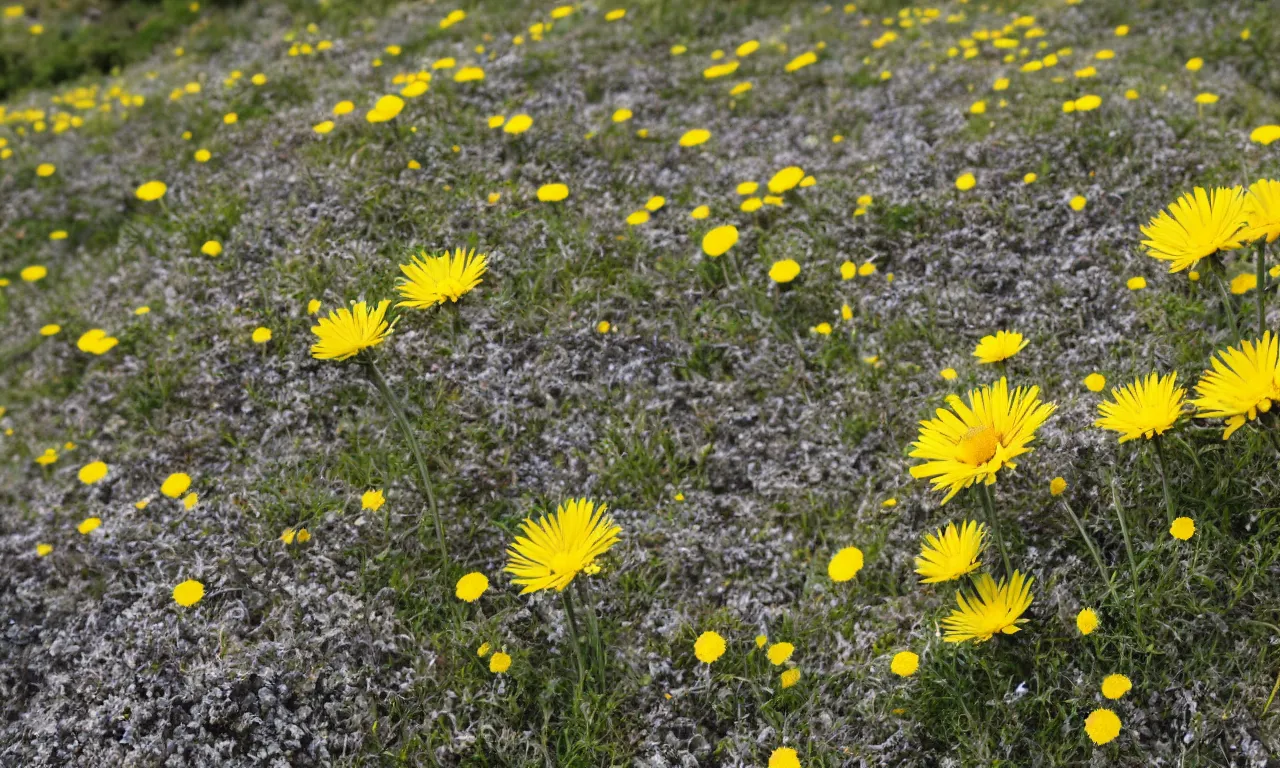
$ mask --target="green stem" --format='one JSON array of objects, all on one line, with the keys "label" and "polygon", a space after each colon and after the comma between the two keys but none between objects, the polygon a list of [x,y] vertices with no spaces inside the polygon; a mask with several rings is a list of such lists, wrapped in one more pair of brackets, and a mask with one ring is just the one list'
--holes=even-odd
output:
[{"label": "green stem", "polygon": [[998,548],[1000,552],[1005,571],[1006,578],[1011,578],[1013,572],[1001,531],[999,521],[994,508],[994,503],[988,486],[980,481],[977,485],[978,493],[989,525],[997,542]]},{"label": "green stem", "polygon": [[1257,296],[1258,338],[1261,339],[1266,329],[1265,295],[1267,276],[1265,268],[1265,248],[1266,238],[1260,238],[1257,244],[1256,265],[1257,284],[1256,288]]},{"label": "green stem", "polygon": [[1117,605],[1121,604],[1107,569],[1103,562],[1099,551],[1096,545],[1078,517],[1067,502],[1063,501],[1062,504],[1073,521],[1086,544],[1113,599]]},{"label": "green stem", "polygon": [[1161,435],[1156,435],[1153,440],[1155,447],[1156,456],[1162,483],[1167,513],[1168,520],[1171,524],[1176,517],[1174,504],[1168,479],[1168,474],[1166,470],[1166,463],[1163,446],[1163,441]]},{"label": "green stem", "polygon": [[606,669],[604,651],[599,624],[592,592],[588,579],[584,574],[574,579],[575,587],[580,590],[586,614],[586,626],[588,634],[589,647],[591,651],[595,684],[602,690],[606,688],[607,684],[605,678]]},{"label": "green stem", "polygon": [[1220,291],[1224,308],[1227,315],[1229,326],[1236,339],[1241,337],[1238,327],[1230,294],[1225,282],[1215,266],[1209,269],[1213,274]]},{"label": "green stem", "polygon": [[579,678],[579,686],[580,688],[586,676],[586,666],[579,637],[572,593],[572,589],[566,589],[561,591],[563,603],[567,618],[567,622],[572,645],[573,645],[578,664]]},{"label": "green stem", "polygon": [[1141,627],[1141,610],[1140,591],[1136,561],[1128,528],[1122,506],[1119,499],[1114,477],[1110,481],[1113,505],[1119,521],[1129,562],[1134,593],[1133,602],[1137,624]]},{"label": "green stem", "polygon": [[428,470],[419,445],[409,421],[399,401],[391,391],[383,375],[371,358],[367,363],[367,369],[373,382],[382,395],[397,421],[406,440],[409,444],[417,466],[421,483],[427,496],[436,531],[443,566],[447,567],[450,562],[444,536],[442,524]]},{"label": "green stem", "polygon": [[1278,674],[1276,682],[1266,703],[1261,715],[1265,716],[1269,710],[1277,694],[1277,691],[1280,691],[1280,675]]}]

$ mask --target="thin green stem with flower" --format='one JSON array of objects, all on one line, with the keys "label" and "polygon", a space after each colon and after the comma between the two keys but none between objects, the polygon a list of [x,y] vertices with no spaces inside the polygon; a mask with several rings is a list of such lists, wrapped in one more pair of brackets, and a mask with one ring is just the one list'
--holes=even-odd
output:
[{"label": "thin green stem with flower", "polygon": [[569,634],[575,653],[578,665],[579,679],[580,688],[586,677],[586,666],[578,631],[572,589],[566,588],[560,592],[566,615]]},{"label": "thin green stem with flower", "polygon": [[418,469],[420,481],[427,497],[436,532],[443,565],[447,568],[449,560],[442,524],[429,473],[422,452],[411,425],[399,401],[391,391],[382,373],[371,358],[366,358],[366,367],[373,382],[383,397],[396,420],[406,440],[409,444]]},{"label": "thin green stem with flower", "polygon": [[976,485],[979,498],[982,504],[989,525],[995,538],[1001,555],[1006,577],[1011,577],[1013,572],[1000,527],[999,521],[994,508],[994,503],[988,486],[980,481]]},{"label": "thin green stem with flower", "polygon": [[1152,441],[1154,443],[1158,466],[1159,471],[1162,483],[1163,491],[1167,513],[1168,520],[1171,524],[1176,517],[1174,504],[1169,482],[1163,445],[1163,440],[1160,435],[1156,435]]},{"label": "thin green stem with flower", "polygon": [[1260,238],[1257,244],[1256,263],[1258,338],[1262,338],[1266,328],[1266,313],[1265,309],[1266,299],[1265,290],[1266,292],[1267,275],[1265,267],[1265,250],[1266,238]]},{"label": "thin green stem with flower", "polygon": [[1111,493],[1113,505],[1119,521],[1126,550],[1129,561],[1133,588],[1133,603],[1137,624],[1141,628],[1141,611],[1140,590],[1138,578],[1138,569],[1127,524],[1121,503],[1119,498],[1114,476],[1110,480]]},{"label": "thin green stem with flower", "polygon": [[1063,507],[1071,518],[1085,542],[1114,601],[1119,605],[1120,601],[1109,573],[1101,557],[1100,552],[1079,518],[1065,500],[1061,502]]}]

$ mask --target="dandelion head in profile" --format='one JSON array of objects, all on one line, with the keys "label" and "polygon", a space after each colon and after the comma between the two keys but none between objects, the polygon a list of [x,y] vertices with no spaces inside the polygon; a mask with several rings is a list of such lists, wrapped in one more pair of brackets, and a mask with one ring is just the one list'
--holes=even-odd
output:
[{"label": "dandelion head in profile", "polygon": [[409,264],[400,266],[403,276],[397,288],[403,300],[396,306],[424,309],[449,301],[456,302],[482,282],[482,278],[487,272],[487,255],[458,248],[451,254],[447,252],[438,256],[428,255],[425,251],[413,257]]},{"label": "dandelion head in profile", "polygon": [[1224,250],[1234,250],[1242,245],[1241,227],[1244,223],[1245,196],[1241,188],[1215,188],[1211,192],[1197,186],[1192,192],[1185,194],[1140,229],[1145,238],[1142,242],[1151,257],[1170,262],[1169,272],[1178,272],[1193,266],[1202,259]]},{"label": "dandelion head in profile", "polygon": [[1181,414],[1184,403],[1185,390],[1176,386],[1176,372],[1163,377],[1155,373],[1112,391],[1113,401],[1104,401],[1098,405],[1100,417],[1093,425],[1121,434],[1118,441],[1122,443],[1138,438],[1153,439],[1172,428]]},{"label": "dandelion head in profile", "polygon": [[392,326],[384,319],[390,300],[384,300],[371,310],[365,302],[357,302],[349,309],[344,307],[333,310],[327,317],[320,318],[317,325],[310,328],[319,340],[311,347],[312,357],[321,360],[345,360],[366,349],[382,343],[392,332]]},{"label": "dandelion head in profile", "polygon": [[554,515],[540,517],[536,522],[527,518],[521,525],[523,535],[517,537],[507,551],[508,561],[504,571],[512,575],[514,584],[523,586],[522,595],[552,588],[562,592],[579,572],[583,571],[618,542],[621,530],[606,513],[606,505],[583,498],[569,500],[560,505]]},{"label": "dandelion head in profile", "polygon": [[949,523],[945,529],[939,529],[936,534],[927,534],[920,554],[915,560],[916,572],[922,576],[922,583],[939,583],[958,579],[978,569],[981,565],[980,557],[985,546],[986,526],[970,520],[957,528],[954,523]]},{"label": "dandelion head in profile", "polygon": [[1010,580],[997,582],[987,573],[980,574],[974,581],[974,592],[969,595],[957,590],[956,598],[958,606],[943,622],[945,632],[944,641],[951,643],[971,641],[978,643],[987,641],[997,634],[1012,634],[1021,630],[1019,625],[1028,621],[1022,616],[1033,600],[1030,588],[1033,581],[1015,570]]},{"label": "dandelion head in profile", "polygon": [[925,463],[910,467],[911,475],[916,478],[932,478],[935,490],[946,491],[945,503],[961,490],[977,482],[992,485],[1001,469],[1017,467],[1013,459],[1032,450],[1029,446],[1037,431],[1056,409],[1054,404],[1039,401],[1039,387],[1017,388],[1011,395],[1005,378],[992,385],[969,391],[967,406],[959,397],[952,395],[946,399],[951,410],[937,409],[937,418],[921,422],[918,439],[909,455],[914,458],[925,459]]},{"label": "dandelion head in profile", "polygon": [[1212,370],[1206,370],[1194,389],[1198,397],[1190,402],[1197,407],[1196,417],[1226,419],[1226,425],[1223,435],[1224,441],[1246,423],[1269,411],[1276,400],[1280,399],[1280,340],[1268,330],[1257,342],[1241,341],[1239,346],[1218,351],[1212,362]]},{"label": "dandelion head in profile", "polygon": [[972,354],[979,359],[980,363],[989,364],[1001,362],[1010,358],[1026,347],[1029,343],[1021,333],[1002,330],[993,335],[986,336],[981,339]]},{"label": "dandelion head in profile", "polygon": [[135,191],[135,196],[140,200],[149,202],[158,200],[166,195],[167,189],[167,185],[163,182],[157,180],[153,180],[140,185]]},{"label": "dandelion head in profile", "polygon": [[472,572],[463,576],[457,581],[455,589],[455,596],[460,600],[470,603],[480,598],[488,588],[490,580],[481,572]]},{"label": "dandelion head in profile", "polygon": [[1077,628],[1081,635],[1089,635],[1099,626],[1099,619],[1095,611],[1089,608],[1084,608],[1077,614],[1076,621]]},{"label": "dandelion head in profile", "polygon": [[839,550],[831,559],[828,564],[828,575],[835,582],[840,583],[852,580],[863,567],[864,563],[864,557],[862,552],[859,548],[850,546]]},{"label": "dandelion head in profile", "polygon": [[1280,236],[1280,180],[1259,180],[1249,187],[1244,210],[1246,228],[1241,239],[1247,242],[1265,238],[1267,243],[1275,242]]}]

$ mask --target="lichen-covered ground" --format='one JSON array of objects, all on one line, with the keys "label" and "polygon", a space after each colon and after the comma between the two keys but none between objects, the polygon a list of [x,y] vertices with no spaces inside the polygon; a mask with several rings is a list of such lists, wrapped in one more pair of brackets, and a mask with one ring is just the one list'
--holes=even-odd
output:
[{"label": "lichen-covered ground", "polygon": [[[1174,502],[1198,527],[1190,542],[1170,538],[1154,452],[1092,427],[1102,397],[1081,383],[1093,371],[1117,385],[1158,369],[1191,386],[1214,350],[1238,341],[1212,285],[1171,274],[1141,249],[1138,227],[1192,186],[1233,185],[1280,173],[1278,150],[1248,139],[1255,127],[1280,122],[1280,18],[1272,4],[1195,0],[833,5],[757,0],[587,2],[553,21],[553,2],[462,3],[466,19],[441,25],[459,5],[338,1],[155,7],[170,23],[114,73],[10,93],[0,123],[0,407],[0,712],[0,764],[17,766],[456,765],[763,766],[784,745],[806,766],[1266,766],[1280,750],[1280,708],[1270,700],[1280,667],[1280,477],[1265,418],[1223,442],[1220,422],[1186,418],[1165,442]],[[1037,385],[1058,410],[994,495],[1015,565],[1036,579],[1023,631],[980,644],[944,644],[938,624],[954,604],[954,585],[920,586],[913,561],[925,532],[982,514],[972,493],[949,501],[907,473],[918,423],[955,394],[997,378],[971,355],[977,340],[1000,329],[1023,332],[1030,343],[1005,366],[1014,384]],[[435,480],[452,564],[443,571],[410,451],[360,365],[313,360],[308,305],[392,298],[400,262],[461,245],[488,253],[491,269],[477,290],[434,312],[405,312],[374,356],[406,403]],[[624,533],[590,581],[608,654],[606,675],[581,686],[556,593],[521,596],[501,570],[520,521],[579,495],[606,502]],[[27,8],[0,18],[0,42],[34,60],[117,9]],[[788,165],[814,178],[751,213],[738,184],[765,181]],[[364,113],[420,70],[434,77],[392,122],[369,124]],[[785,690],[753,638],[793,642],[800,681]],[[1082,723],[1104,705],[1124,722],[1117,740],[1095,748]],[[866,555],[856,580],[833,584],[826,562],[847,545]],[[454,581],[467,570],[486,573],[491,589],[473,606],[453,598]],[[693,658],[694,637],[713,629],[730,647],[710,669]],[[705,256],[702,234],[730,223],[742,237],[725,257]],[[1080,514],[1115,582],[1110,593],[1062,502]],[[100,356],[78,349],[80,334],[99,327],[119,342]],[[191,475],[194,507],[159,492],[175,472]],[[510,671],[496,676],[475,650],[484,642],[513,656]],[[1098,692],[1107,674],[1127,674],[1134,690],[1111,703]],[[187,578],[204,583],[204,600],[183,609],[171,594]],[[915,676],[893,675],[889,659],[906,649],[921,656]],[[488,127],[491,115],[533,117],[519,136]],[[770,265],[790,258],[802,269],[785,287],[769,279]],[[1255,291],[1232,299],[1242,328],[1252,328]],[[1083,638],[1074,621],[1083,606],[1099,612],[1101,628]],[[168,185],[162,200],[141,201],[134,189],[152,179]],[[666,200],[646,224],[625,221],[655,195]],[[77,471],[96,460],[109,465],[104,479],[84,485]],[[1100,108],[1065,114],[1062,102],[1098,94]],[[564,202],[538,202],[537,188],[566,183]],[[1226,261],[1230,275],[1252,271],[1251,251]],[[362,493],[382,488],[386,506],[362,511]],[[1133,553],[1127,553],[1115,508],[1128,514]],[[281,532],[302,526],[313,538],[286,546]],[[482,67],[483,81],[454,82],[465,66]],[[678,145],[693,128],[711,132],[705,144]],[[733,61],[738,71],[708,79],[703,70]],[[789,72],[787,64],[810,50],[817,62]]]}]

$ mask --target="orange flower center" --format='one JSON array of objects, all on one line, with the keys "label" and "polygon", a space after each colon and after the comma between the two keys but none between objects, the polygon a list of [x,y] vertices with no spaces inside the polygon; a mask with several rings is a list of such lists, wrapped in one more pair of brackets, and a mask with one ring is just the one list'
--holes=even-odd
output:
[{"label": "orange flower center", "polygon": [[999,434],[993,429],[987,426],[977,426],[970,429],[962,438],[957,446],[959,460],[969,465],[978,466],[985,463],[995,456],[1000,439]]}]

